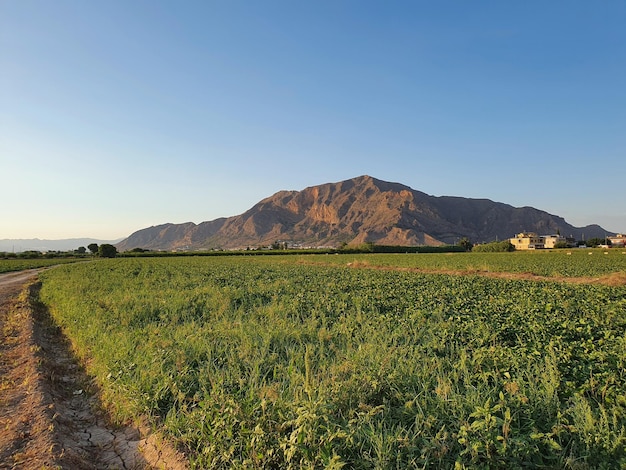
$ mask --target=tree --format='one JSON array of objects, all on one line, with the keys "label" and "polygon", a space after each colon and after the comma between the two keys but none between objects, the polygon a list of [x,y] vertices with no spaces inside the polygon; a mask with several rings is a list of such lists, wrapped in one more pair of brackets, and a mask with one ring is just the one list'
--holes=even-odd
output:
[{"label": "tree", "polygon": [[96,254],[99,252],[99,248],[98,244],[94,243],[90,243],[87,248],[91,251],[92,254]]},{"label": "tree", "polygon": [[99,246],[98,252],[99,256],[105,258],[114,258],[117,254],[117,248],[114,246],[110,244],[103,244]]},{"label": "tree", "polygon": [[586,241],[586,245],[589,247],[597,247],[601,245],[610,245],[609,240],[606,238],[601,238],[595,237],[597,238],[591,238]]},{"label": "tree", "polygon": [[86,252],[86,248],[82,246],[77,249],[74,251],[78,254],[85,254]]},{"label": "tree", "polygon": [[473,245],[468,238],[464,237],[459,241],[458,245],[462,247],[465,251],[471,251],[473,247]]}]

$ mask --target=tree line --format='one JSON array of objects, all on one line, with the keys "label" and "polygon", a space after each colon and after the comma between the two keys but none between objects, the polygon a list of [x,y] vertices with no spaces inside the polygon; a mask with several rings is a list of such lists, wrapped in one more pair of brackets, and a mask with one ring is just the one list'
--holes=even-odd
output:
[{"label": "tree line", "polygon": [[36,250],[28,250],[16,253],[12,252],[0,252],[0,257],[5,259],[12,258],[24,259],[25,258],[60,258],[77,257],[98,256],[104,258],[113,258],[117,256],[118,252],[116,246],[109,244],[101,244],[91,243],[87,247],[81,246],[74,250],[66,251],[51,251],[43,252]]}]

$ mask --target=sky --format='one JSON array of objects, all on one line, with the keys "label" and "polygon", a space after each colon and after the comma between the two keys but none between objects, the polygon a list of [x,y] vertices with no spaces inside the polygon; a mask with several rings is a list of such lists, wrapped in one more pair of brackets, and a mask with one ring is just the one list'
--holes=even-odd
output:
[{"label": "sky", "polygon": [[559,216],[578,227],[596,223],[613,232],[626,232],[626,3],[622,0],[590,1],[496,1],[242,0],[105,0],[0,0],[0,238],[56,239],[86,237],[108,240],[123,238],[140,229],[164,223],[200,222],[240,214],[279,190],[296,190],[364,175],[402,184],[431,195],[490,199],[517,207],[531,206]]}]

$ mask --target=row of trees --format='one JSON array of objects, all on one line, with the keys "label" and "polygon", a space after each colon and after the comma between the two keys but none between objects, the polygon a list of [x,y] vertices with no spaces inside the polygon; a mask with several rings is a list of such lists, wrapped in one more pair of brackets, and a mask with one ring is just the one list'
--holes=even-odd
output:
[{"label": "row of trees", "polygon": [[11,252],[0,252],[0,258],[33,258],[53,258],[82,257],[88,255],[87,251],[88,249],[91,255],[106,258],[114,258],[118,254],[117,249],[114,245],[108,244],[104,244],[100,245],[93,243],[86,248],[82,246],[72,251],[50,251],[43,253],[37,250],[29,250],[17,253]]},{"label": "row of trees", "polygon": [[578,246],[582,246],[583,245],[589,247],[597,247],[602,245],[606,245],[611,246],[612,244],[610,239],[606,238],[592,238],[585,241],[582,241],[578,242]]},{"label": "row of trees", "polygon": [[[468,242],[465,244],[460,243],[467,251],[484,252],[506,252],[515,251],[514,246],[507,240],[504,241],[487,243],[473,246]],[[600,246],[611,246],[611,241],[606,239],[598,238],[593,238],[585,241],[580,241],[576,243],[576,247],[583,247],[596,248]],[[572,247],[565,242],[560,242],[555,244],[554,248],[570,248]]]},{"label": "row of trees", "polygon": [[[508,240],[475,245],[467,238],[461,238],[457,244],[438,247],[419,246],[415,247],[397,246],[384,246],[367,243],[354,247],[344,245],[338,249],[334,249],[329,251],[344,253],[358,253],[413,252],[441,252],[464,251],[489,252],[503,252],[514,251],[514,247]],[[115,245],[91,243],[86,247],[81,247],[69,252],[50,252],[44,253],[34,250],[17,253],[0,252],[0,258],[39,258],[44,257],[48,258],[80,256],[88,256],[87,249],[90,255],[105,258],[114,258],[119,254]],[[593,238],[583,242],[578,242],[579,246],[583,245],[591,248],[606,244],[610,245],[610,240],[599,238]],[[276,242],[271,246],[272,250],[289,250],[286,243]],[[135,254],[142,254],[151,250],[136,248],[129,252]],[[555,248],[568,248],[565,243],[555,245]],[[322,252],[325,250],[308,250],[314,252]],[[302,250],[297,250],[297,253],[302,253]]]}]

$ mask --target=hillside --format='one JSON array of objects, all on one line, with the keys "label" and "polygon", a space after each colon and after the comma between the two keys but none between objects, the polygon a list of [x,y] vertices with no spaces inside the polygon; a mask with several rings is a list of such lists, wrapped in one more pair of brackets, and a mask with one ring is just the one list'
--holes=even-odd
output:
[{"label": "hillside", "polygon": [[605,236],[606,231],[597,225],[578,228],[569,224],[562,218],[531,207],[518,208],[491,200],[443,196],[431,196],[401,184],[382,181],[368,176],[361,176],[349,180],[310,187],[300,191],[281,191],[259,202],[243,214],[200,223],[166,224],[138,230],[116,246],[122,251],[138,248],[157,250],[229,249],[264,246],[279,241],[306,246],[338,246],[343,243],[356,244],[367,242],[390,245],[436,245],[457,243],[460,238],[466,237],[475,243],[509,238],[522,231],[531,231],[543,234],[559,233],[579,239]]}]

